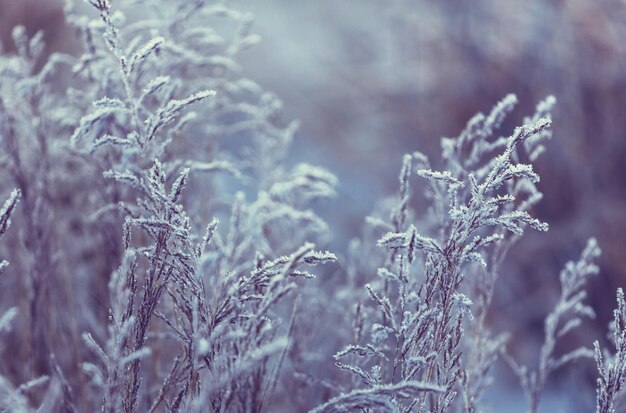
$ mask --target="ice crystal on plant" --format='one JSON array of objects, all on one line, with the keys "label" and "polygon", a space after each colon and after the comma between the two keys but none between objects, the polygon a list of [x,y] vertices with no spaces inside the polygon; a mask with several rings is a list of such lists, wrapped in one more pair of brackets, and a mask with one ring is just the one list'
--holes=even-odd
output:
[{"label": "ice crystal on plant", "polygon": [[[525,233],[548,231],[548,223],[536,217],[535,206],[542,200],[539,157],[546,151],[556,99],[549,95],[518,127],[507,130],[519,98],[508,94],[488,111],[473,116],[455,137],[441,138],[438,160],[416,151],[401,156],[396,194],[375,204],[364,222],[362,236],[342,244],[348,234],[336,232],[336,202],[355,189],[327,169],[308,163],[316,156],[306,144],[290,150],[300,122],[286,120],[282,101],[255,80],[257,67],[239,54],[261,40],[253,28],[253,16],[219,1],[89,0],[81,4],[66,0],[65,19],[82,48],[69,54],[50,52],[47,31],[32,32],[30,25],[11,29],[12,46],[0,53],[0,264],[3,305],[0,312],[0,411],[205,412],[478,412],[488,410],[487,394],[500,373],[493,367],[504,360],[517,375],[531,412],[537,412],[556,370],[593,355],[598,372],[596,403],[598,413],[618,412],[626,374],[625,301],[620,288],[607,349],[596,340],[594,353],[584,345],[563,346],[596,315],[587,302],[588,279],[598,271],[599,247],[592,238],[578,260],[566,264],[559,277],[560,293],[543,323],[543,340],[530,363],[513,344],[519,326],[491,323],[497,279],[512,268],[505,266],[507,255]],[[343,147],[334,154],[339,174],[348,168]],[[390,159],[382,153],[370,162]]]}]

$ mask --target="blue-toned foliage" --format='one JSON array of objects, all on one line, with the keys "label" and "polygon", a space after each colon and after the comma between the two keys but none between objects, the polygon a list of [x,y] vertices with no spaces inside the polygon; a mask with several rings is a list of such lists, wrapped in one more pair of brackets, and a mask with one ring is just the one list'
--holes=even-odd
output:
[{"label": "blue-toned foliage", "polygon": [[505,257],[527,231],[546,232],[549,224],[535,217],[533,209],[543,198],[534,166],[552,135],[551,115],[557,99],[549,95],[519,127],[503,133],[519,99],[511,93],[486,113],[474,115],[456,138],[441,138],[441,158],[432,160],[417,150],[402,157],[397,194],[378,204],[364,222],[362,236],[331,253],[332,229],[319,209],[343,189],[334,173],[289,152],[299,124],[285,119],[281,101],[243,73],[239,53],[261,40],[252,30],[253,17],[219,1],[88,0],[84,4],[65,1],[65,18],[83,46],[79,54],[47,53],[42,32],[31,35],[20,25],[11,30],[15,51],[0,53],[0,193],[5,194],[0,212],[0,273],[3,285],[0,325],[0,412],[293,412],[482,412],[500,360],[508,364],[519,380],[531,413],[536,413],[554,371],[578,359],[595,357],[597,368],[597,413],[616,412],[626,375],[626,305],[620,288],[610,336],[616,351],[605,350],[595,341],[595,352],[584,346],[563,351],[564,336],[580,329],[596,314],[586,302],[588,279],[596,272],[600,248],[591,238],[578,261],[567,263],[560,275],[560,295],[544,323],[544,337],[533,368],[509,345],[517,327],[495,328],[488,320]]}]

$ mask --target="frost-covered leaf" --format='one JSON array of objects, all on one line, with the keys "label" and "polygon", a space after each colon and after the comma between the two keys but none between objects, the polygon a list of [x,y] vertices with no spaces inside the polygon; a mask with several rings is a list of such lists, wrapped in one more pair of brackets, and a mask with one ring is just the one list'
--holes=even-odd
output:
[{"label": "frost-covered leaf", "polygon": [[145,59],[152,54],[165,42],[164,38],[160,36],[156,36],[151,39],[142,47],[131,57],[130,62],[129,72],[134,72],[136,65]]},{"label": "frost-covered leaf", "polygon": [[186,98],[178,100],[170,100],[165,106],[161,107],[152,115],[146,120],[146,140],[147,142],[151,141],[159,130],[173,121],[180,112],[192,104],[216,95],[216,92],[212,90],[206,90],[204,91],[198,92]]},{"label": "frost-covered leaf", "polygon": [[431,169],[417,169],[417,174],[432,181],[441,182],[450,186],[454,187],[463,185],[463,183],[452,176],[452,174],[448,171],[442,171],[444,172],[429,170]]}]

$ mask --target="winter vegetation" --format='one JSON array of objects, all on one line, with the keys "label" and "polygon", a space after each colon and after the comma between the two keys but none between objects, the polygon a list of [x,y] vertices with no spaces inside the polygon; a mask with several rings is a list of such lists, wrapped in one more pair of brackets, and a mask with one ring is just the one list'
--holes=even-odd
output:
[{"label": "winter vegetation", "polygon": [[[600,243],[591,237],[554,278],[560,287],[547,306],[536,347],[524,352],[515,343],[526,321],[504,326],[492,322],[500,281],[513,268],[507,258],[527,236],[542,237],[550,225],[534,213],[543,198],[536,164],[550,155],[556,97],[548,95],[518,123],[518,98],[512,93],[471,118],[455,137],[440,138],[438,156],[427,156],[419,142],[398,162],[399,176],[388,197],[372,206],[359,231],[346,243],[321,212],[334,202],[343,187],[333,171],[313,164],[294,142],[300,122],[288,120],[280,99],[241,69],[242,53],[259,42],[251,14],[219,1],[88,0],[64,3],[64,19],[81,45],[76,53],[47,52],[43,31],[32,33],[19,24],[11,29],[13,47],[0,55],[0,412],[433,412],[544,411],[546,397],[568,397],[558,385],[563,370],[589,376],[584,392],[596,402],[596,413],[624,412],[621,399],[626,380],[626,303],[620,287],[607,339],[576,335],[598,321],[589,296],[600,276]],[[507,374],[519,382],[514,392],[526,400],[522,409],[494,396]]]}]

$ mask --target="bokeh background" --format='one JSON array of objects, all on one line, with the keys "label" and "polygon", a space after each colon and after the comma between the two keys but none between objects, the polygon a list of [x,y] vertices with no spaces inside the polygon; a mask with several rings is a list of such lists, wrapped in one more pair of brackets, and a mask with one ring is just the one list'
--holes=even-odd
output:
[{"label": "bokeh background", "polygon": [[[329,248],[343,254],[350,239],[359,234],[364,219],[378,199],[396,192],[401,155],[417,149],[437,159],[440,136],[456,136],[470,117],[478,111],[486,111],[507,93],[515,93],[521,103],[502,129],[505,134],[534,111],[534,105],[549,94],[558,98],[553,120],[554,137],[535,166],[542,179],[539,187],[545,195],[534,214],[551,225],[548,233],[528,232],[509,257],[509,264],[500,279],[491,321],[494,331],[504,331],[515,325],[510,351],[532,361],[543,338],[543,319],[558,297],[558,272],[566,261],[577,257],[587,238],[595,235],[603,251],[600,274],[589,287],[590,301],[599,317],[572,340],[572,347],[605,338],[616,286],[626,286],[626,29],[626,2],[617,0],[536,0],[514,1],[490,0],[426,1],[416,0],[320,0],[312,1],[236,1],[236,7],[255,14],[255,29],[263,41],[243,54],[240,60],[244,73],[281,98],[287,118],[300,119],[302,126],[292,150],[292,159],[325,166],[340,177],[338,197],[320,208],[335,234]],[[20,23],[30,34],[43,29],[48,50],[80,55],[78,43],[64,21],[61,0],[0,0],[0,38],[4,51],[12,51],[11,28]],[[594,382],[592,361],[575,376],[564,369],[542,407],[547,411],[590,411],[594,394],[575,391]],[[513,376],[502,366],[502,382],[490,396],[494,405],[505,398],[520,397]],[[419,196],[420,180],[414,179],[414,204],[422,212],[426,205]],[[558,400],[565,390],[570,397]]]}]

